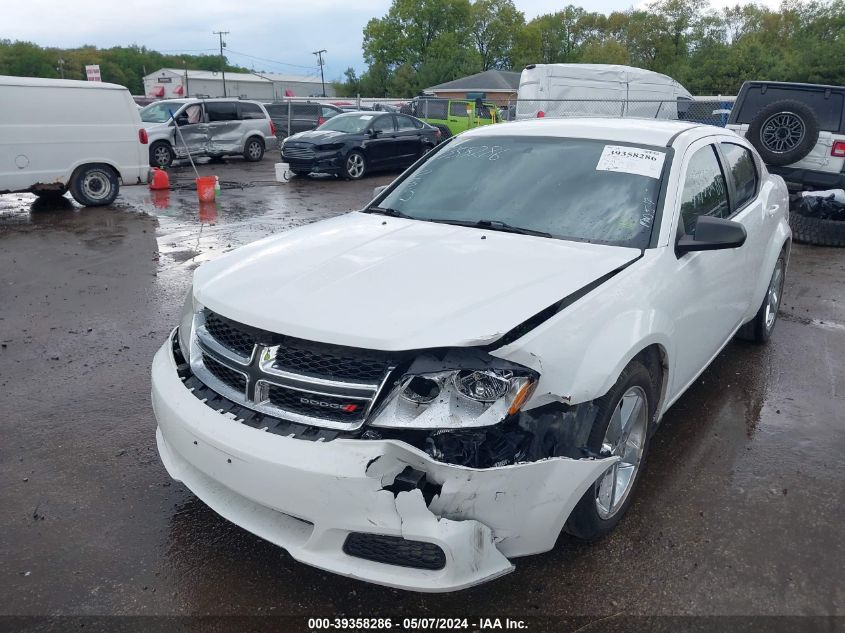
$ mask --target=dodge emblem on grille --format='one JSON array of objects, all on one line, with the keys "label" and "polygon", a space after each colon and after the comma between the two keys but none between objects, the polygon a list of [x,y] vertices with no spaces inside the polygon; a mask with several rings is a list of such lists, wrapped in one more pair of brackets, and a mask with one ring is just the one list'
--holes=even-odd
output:
[{"label": "dodge emblem on grille", "polygon": [[355,412],[359,407],[359,405],[353,404],[344,404],[334,403],[301,397],[299,401],[303,404],[346,411],[347,412]]}]

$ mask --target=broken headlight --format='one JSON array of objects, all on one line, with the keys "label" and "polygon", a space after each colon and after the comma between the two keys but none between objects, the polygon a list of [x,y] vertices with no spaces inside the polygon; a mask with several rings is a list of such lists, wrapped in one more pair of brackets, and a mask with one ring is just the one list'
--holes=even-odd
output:
[{"label": "broken headlight", "polygon": [[536,374],[527,369],[523,371],[510,368],[461,369],[410,374],[403,377],[368,424],[374,427],[421,429],[448,429],[493,426],[519,410],[529,397],[536,383]]}]

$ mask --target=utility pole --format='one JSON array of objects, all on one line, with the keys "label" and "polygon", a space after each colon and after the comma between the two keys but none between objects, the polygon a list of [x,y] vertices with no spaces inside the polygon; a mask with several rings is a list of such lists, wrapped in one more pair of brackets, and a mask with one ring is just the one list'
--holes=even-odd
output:
[{"label": "utility pole", "polygon": [[318,61],[320,68],[321,75],[322,93],[322,97],[326,97],[325,85],[324,78],[323,70],[324,62],[322,56],[322,54],[327,52],[326,49],[323,49],[312,53],[318,56]]},{"label": "utility pole", "polygon": [[226,31],[222,31],[220,32],[212,32],[215,34],[219,35],[220,53],[221,68],[223,83],[223,96],[226,97],[227,95],[226,89],[225,68],[225,63],[223,53],[223,49],[226,45],[223,40],[223,36],[230,33]]},{"label": "utility pole", "polygon": [[64,72],[65,61],[62,57],[57,60],[58,65],[57,70],[59,70],[62,79],[66,78],[65,77]]}]

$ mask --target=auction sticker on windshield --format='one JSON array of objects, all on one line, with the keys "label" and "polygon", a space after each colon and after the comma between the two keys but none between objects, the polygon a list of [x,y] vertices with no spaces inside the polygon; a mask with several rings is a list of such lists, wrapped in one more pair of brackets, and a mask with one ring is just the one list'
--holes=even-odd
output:
[{"label": "auction sticker on windshield", "polygon": [[641,148],[611,145],[605,145],[596,167],[596,171],[608,171],[634,174],[656,179],[660,178],[666,153],[659,151]]}]

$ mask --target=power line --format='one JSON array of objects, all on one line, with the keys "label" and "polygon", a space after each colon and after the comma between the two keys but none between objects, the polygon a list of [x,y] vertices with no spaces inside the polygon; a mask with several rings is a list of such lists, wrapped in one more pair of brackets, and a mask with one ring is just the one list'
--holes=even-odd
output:
[{"label": "power line", "polygon": [[300,68],[313,70],[315,66],[307,66],[289,63],[280,61],[251,55],[230,49],[228,49],[228,52],[243,56],[248,58],[272,63],[282,65],[295,67]]}]

